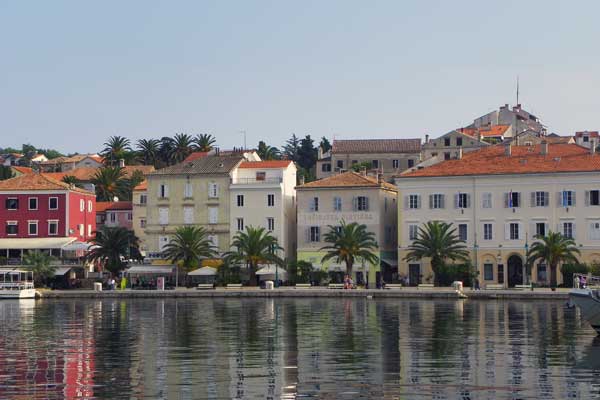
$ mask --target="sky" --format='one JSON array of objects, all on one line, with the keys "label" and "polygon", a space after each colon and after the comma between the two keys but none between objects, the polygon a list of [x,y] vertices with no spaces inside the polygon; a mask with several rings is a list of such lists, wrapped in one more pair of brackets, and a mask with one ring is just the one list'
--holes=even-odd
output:
[{"label": "sky", "polygon": [[92,2],[52,0],[40,2],[0,1],[0,148],[30,143],[42,148],[50,147],[65,152],[97,152],[110,135],[128,136],[134,144],[140,138],[158,138],[182,132],[190,134],[209,133],[215,136],[221,149],[243,145],[243,130],[250,148],[262,140],[278,148],[292,134],[343,139],[358,138],[424,138],[425,134],[437,137],[507,103],[516,103],[516,79],[520,81],[520,101],[525,109],[539,116],[551,132],[570,134],[578,130],[600,130],[600,54],[598,50],[600,2],[594,1],[351,1],[112,1]]}]

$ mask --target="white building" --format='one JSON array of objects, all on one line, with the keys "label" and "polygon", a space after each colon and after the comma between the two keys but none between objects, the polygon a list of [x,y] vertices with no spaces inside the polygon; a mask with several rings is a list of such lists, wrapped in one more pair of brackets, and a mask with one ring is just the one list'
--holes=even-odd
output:
[{"label": "white building", "polygon": [[229,186],[230,212],[230,234],[231,238],[249,226],[265,228],[275,236],[284,250],[279,256],[290,259],[295,258],[295,230],[296,224],[295,201],[296,167],[292,161],[286,160],[272,160],[270,161],[243,161],[232,173],[232,180]]},{"label": "white building", "polygon": [[[531,245],[537,235],[545,235],[551,230],[573,238],[581,251],[580,262],[600,261],[600,156],[589,149],[573,144],[543,144],[535,146],[493,146],[463,155],[461,159],[451,160],[397,177],[396,181],[399,191],[399,273],[408,276],[411,283],[415,284],[432,276],[429,260],[410,262],[404,260],[408,247],[416,237],[419,226],[428,221],[442,221],[454,224],[457,233],[466,243],[482,283],[499,283],[509,287],[526,283],[525,261],[526,247]],[[532,265],[531,280],[541,284],[549,283],[550,272],[545,264]],[[557,271],[558,283],[562,281],[561,273]]]}]

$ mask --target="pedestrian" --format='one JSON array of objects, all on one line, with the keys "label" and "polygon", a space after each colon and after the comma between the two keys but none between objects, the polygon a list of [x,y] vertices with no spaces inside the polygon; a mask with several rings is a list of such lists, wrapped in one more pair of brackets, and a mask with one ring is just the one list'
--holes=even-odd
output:
[{"label": "pedestrian", "polygon": [[586,277],[582,275],[580,280],[580,284],[581,288],[586,289],[587,284]]},{"label": "pedestrian", "polygon": [[580,287],[580,280],[579,275],[575,275],[574,280],[574,288],[579,289]]}]

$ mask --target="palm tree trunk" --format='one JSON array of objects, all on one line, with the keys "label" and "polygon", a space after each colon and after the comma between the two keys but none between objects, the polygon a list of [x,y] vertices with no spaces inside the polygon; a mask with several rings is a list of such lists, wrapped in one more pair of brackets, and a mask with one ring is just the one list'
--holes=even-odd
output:
[{"label": "palm tree trunk", "polygon": [[352,280],[353,264],[353,263],[349,261],[346,261],[346,273]]},{"label": "palm tree trunk", "polygon": [[557,266],[556,264],[552,264],[550,267],[550,286],[552,287],[556,287],[557,285]]},{"label": "palm tree trunk", "polygon": [[250,263],[250,285],[253,286],[257,286],[257,281],[256,270],[257,268],[255,264],[254,263]]}]

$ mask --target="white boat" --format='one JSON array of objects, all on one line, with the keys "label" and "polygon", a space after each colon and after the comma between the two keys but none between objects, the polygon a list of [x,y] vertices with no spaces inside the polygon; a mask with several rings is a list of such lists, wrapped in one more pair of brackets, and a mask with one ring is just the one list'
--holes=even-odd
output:
[{"label": "white boat", "polygon": [[0,269],[0,299],[31,299],[36,297],[36,291],[34,287],[33,276],[33,272],[24,270],[14,269]]},{"label": "white boat", "polygon": [[[589,322],[592,327],[600,334],[600,277],[592,277],[590,278],[586,276],[586,283],[585,287],[581,287],[577,280],[575,283],[575,288],[570,291],[570,303],[578,307],[580,310],[582,317]],[[582,275],[575,274],[574,279],[578,278],[581,279]]]}]

